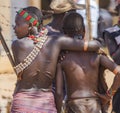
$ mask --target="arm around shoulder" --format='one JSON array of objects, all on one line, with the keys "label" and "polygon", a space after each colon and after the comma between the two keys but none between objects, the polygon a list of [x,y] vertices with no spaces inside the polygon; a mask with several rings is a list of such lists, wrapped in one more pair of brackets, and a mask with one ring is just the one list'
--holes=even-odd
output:
[{"label": "arm around shoulder", "polygon": [[100,44],[98,41],[92,40],[88,42],[88,50],[86,51],[94,51],[92,52],[97,51],[99,50],[101,45]]},{"label": "arm around shoulder", "polygon": [[100,46],[100,43],[96,41],[92,40],[94,41],[86,41],[78,39],[74,39],[69,37],[61,37],[58,39],[58,41],[59,39],[58,44],[62,50],[66,50],[81,51],[95,51],[95,52],[99,50]]}]

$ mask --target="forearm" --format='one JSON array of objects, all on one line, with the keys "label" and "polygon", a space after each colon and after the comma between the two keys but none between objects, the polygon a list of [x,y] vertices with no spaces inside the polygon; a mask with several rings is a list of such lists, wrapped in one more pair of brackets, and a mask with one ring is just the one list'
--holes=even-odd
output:
[{"label": "forearm", "polygon": [[61,113],[62,102],[64,97],[63,98],[64,94],[63,91],[64,93],[63,88],[63,79],[64,81],[63,76],[62,68],[60,63],[57,64],[56,77],[55,82],[56,86],[55,91],[55,101],[56,103],[57,113]]},{"label": "forearm", "polygon": [[120,67],[119,66],[115,68],[113,72],[115,75],[113,82],[113,83],[108,91],[111,96],[115,96],[114,95],[119,87],[120,87]]},{"label": "forearm", "polygon": [[107,58],[109,57],[101,55],[100,57],[100,61],[101,65],[105,67],[105,68],[110,70],[110,71],[114,73],[115,77],[114,76],[113,85],[112,83],[110,90],[109,88],[108,93],[109,91],[111,96],[116,90],[117,92],[117,90],[120,86],[120,66],[119,66],[115,63],[109,59]]},{"label": "forearm", "polygon": [[57,95],[56,96],[56,100],[55,98],[56,103],[57,113],[61,113],[62,104],[63,100],[63,96]]},{"label": "forearm", "polygon": [[59,39],[57,44],[60,48],[60,50],[64,50],[79,51],[93,51],[91,52],[95,51],[95,52],[99,50],[100,46],[100,43],[99,42],[94,40],[90,41],[86,41],[78,39],[74,39],[66,38],[65,40],[67,41],[65,41],[61,39]]},{"label": "forearm", "polygon": [[88,47],[87,51],[89,51],[94,52],[95,50],[95,52],[99,50],[100,46],[100,43],[96,41],[93,40],[88,42]]}]

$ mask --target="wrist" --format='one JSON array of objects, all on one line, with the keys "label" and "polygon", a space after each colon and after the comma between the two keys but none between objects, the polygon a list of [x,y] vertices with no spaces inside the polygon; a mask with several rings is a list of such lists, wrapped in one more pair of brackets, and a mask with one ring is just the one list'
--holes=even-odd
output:
[{"label": "wrist", "polygon": [[83,47],[84,51],[86,51],[88,50],[88,41],[85,41],[84,44],[84,49]]},{"label": "wrist", "polygon": [[117,90],[115,90],[110,89],[106,91],[106,95],[111,98],[115,95],[116,91]]},{"label": "wrist", "polygon": [[120,71],[120,66],[116,66],[113,71],[113,72],[116,76]]}]

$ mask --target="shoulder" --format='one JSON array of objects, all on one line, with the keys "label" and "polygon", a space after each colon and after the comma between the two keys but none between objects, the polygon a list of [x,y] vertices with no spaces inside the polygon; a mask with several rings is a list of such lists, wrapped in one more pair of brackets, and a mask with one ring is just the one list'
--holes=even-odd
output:
[{"label": "shoulder", "polygon": [[70,37],[68,37],[62,34],[56,35],[57,34],[52,34],[48,36],[49,39],[57,41],[64,40],[68,38],[70,39]]},{"label": "shoulder", "polygon": [[33,47],[34,43],[33,45],[33,41],[25,38],[24,39],[20,39],[13,41],[12,46],[12,48],[18,48],[16,49],[21,48],[26,48]]}]

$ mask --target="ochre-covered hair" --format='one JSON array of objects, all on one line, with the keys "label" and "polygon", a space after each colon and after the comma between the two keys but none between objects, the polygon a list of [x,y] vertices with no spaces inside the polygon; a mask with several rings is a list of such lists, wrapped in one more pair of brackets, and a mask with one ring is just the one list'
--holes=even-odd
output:
[{"label": "ochre-covered hair", "polygon": [[31,23],[35,26],[37,27],[41,25],[43,20],[42,18],[43,18],[42,12],[37,8],[32,6],[30,6],[19,10],[17,13],[23,17],[24,19],[25,17],[25,20]]}]

